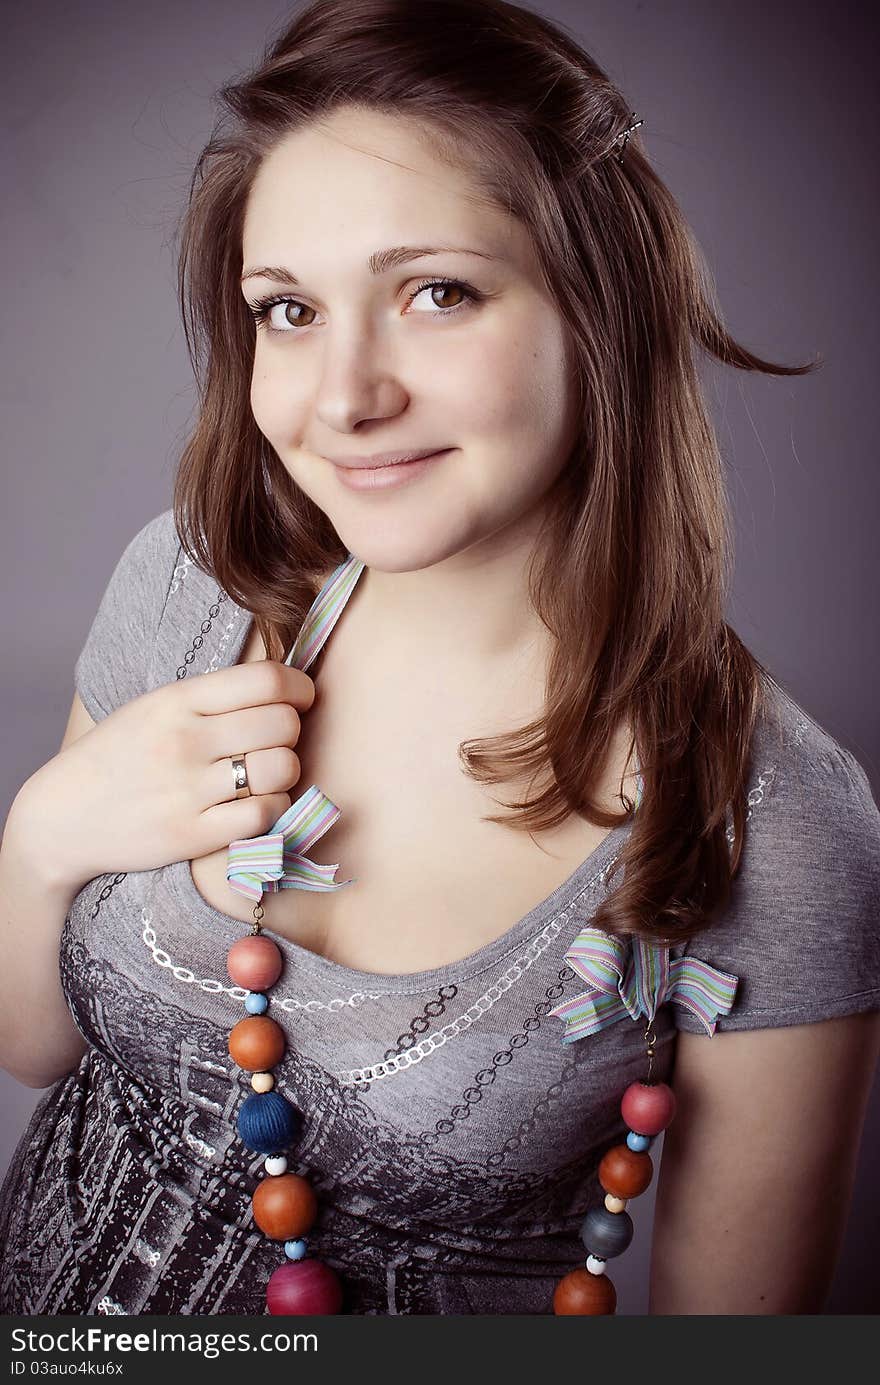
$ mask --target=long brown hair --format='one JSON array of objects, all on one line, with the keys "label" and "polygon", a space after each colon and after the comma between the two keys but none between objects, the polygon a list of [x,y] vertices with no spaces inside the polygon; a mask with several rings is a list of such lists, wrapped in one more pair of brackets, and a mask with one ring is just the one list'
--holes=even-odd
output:
[{"label": "long brown hair", "polygon": [[200,413],[175,477],[174,514],[185,549],[254,619],[270,659],[284,659],[321,579],[348,553],[326,515],[297,487],[255,423],[248,400],[256,326],[240,292],[243,218],[250,187],[263,158],[289,133],[343,105],[413,118],[437,154],[471,170],[487,197],[529,229],[548,288],[572,335],[582,418],[579,439],[553,490],[529,570],[531,600],[555,641],[548,668],[543,716],[511,733],[465,742],[458,750],[466,772],[483,783],[546,779],[543,791],[503,805],[514,812],[485,818],[525,831],[548,830],[574,813],[609,829],[627,821],[635,805],[621,793],[622,813],[607,813],[593,796],[618,726],[631,726],[645,791],[616,867],[624,878],[597,909],[596,927],[676,943],[696,933],[725,902],[743,849],[751,739],[766,691],[766,672],[723,619],[730,568],[730,525],[720,454],[697,374],[694,347],[738,369],[797,376],[815,367],[768,363],[734,340],[722,324],[709,272],[680,209],[645,157],[638,131],[620,141],[633,116],[628,102],[591,57],[564,31],[527,9],[498,0],[317,0],[295,16],[249,75],[223,88],[221,117],[198,160],[180,229],[179,290],[187,342],[200,393]]}]

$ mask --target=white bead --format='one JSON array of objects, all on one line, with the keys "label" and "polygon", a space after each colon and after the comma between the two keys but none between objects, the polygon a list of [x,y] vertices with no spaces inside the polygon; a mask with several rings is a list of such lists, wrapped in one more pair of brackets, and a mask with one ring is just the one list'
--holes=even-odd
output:
[{"label": "white bead", "polygon": [[273,1089],[275,1085],[275,1078],[271,1072],[263,1071],[258,1071],[253,1074],[251,1078],[251,1085],[254,1091],[260,1093],[264,1093]]},{"label": "white bead", "polygon": [[604,1204],[608,1212],[617,1213],[624,1211],[627,1205],[627,1200],[618,1198],[609,1193],[605,1195]]},{"label": "white bead", "polygon": [[589,1255],[586,1261],[586,1268],[591,1274],[598,1275],[604,1274],[606,1269],[606,1261],[593,1255]]},{"label": "white bead", "polygon": [[286,1157],[282,1155],[270,1156],[266,1158],[264,1167],[269,1175],[280,1175],[285,1173],[288,1166],[288,1162]]}]

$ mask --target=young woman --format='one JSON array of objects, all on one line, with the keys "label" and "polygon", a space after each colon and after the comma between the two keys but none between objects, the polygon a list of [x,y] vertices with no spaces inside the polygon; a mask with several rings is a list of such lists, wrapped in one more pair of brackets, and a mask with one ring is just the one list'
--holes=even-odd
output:
[{"label": "young woman", "polygon": [[48,1087],[12,1161],[0,1203],[0,1306],[5,1313],[613,1313],[613,1261],[632,1235],[627,1203],[652,1177],[651,1142],[665,1128],[652,1255],[652,1313],[819,1312],[839,1248],[878,1042],[880,819],[863,767],[785,693],[724,622],[728,525],[720,458],[696,375],[698,350],[738,368],[782,375],[812,368],[766,362],[730,338],[683,214],[644,156],[637,115],[591,58],[543,17],[499,0],[320,0],[298,15],[252,74],[224,91],[226,115],[200,158],[182,233],[179,286],[202,406],[176,477],[173,508],[151,520],[124,549],[76,665],[76,692],[62,749],[24,784],[6,821],[0,875],[9,923],[0,942],[0,1062],[25,1084]]}]

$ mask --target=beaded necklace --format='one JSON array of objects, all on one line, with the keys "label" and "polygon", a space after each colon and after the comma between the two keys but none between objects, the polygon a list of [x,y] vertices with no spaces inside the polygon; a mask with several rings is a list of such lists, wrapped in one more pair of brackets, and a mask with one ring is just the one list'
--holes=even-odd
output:
[{"label": "beaded necklace", "polygon": [[[252,1090],[238,1109],[237,1131],[246,1147],[265,1156],[265,1173],[251,1197],[255,1224],[271,1240],[283,1243],[285,1258],[271,1274],[266,1287],[266,1311],[271,1315],[332,1315],[343,1311],[344,1287],[334,1269],[309,1254],[306,1236],[318,1217],[318,1200],[308,1179],[289,1171],[285,1152],[301,1131],[302,1114],[276,1090],[272,1070],[283,1058],[287,1043],[282,1027],[267,1014],[270,988],[279,980],[284,964],[280,948],[262,932],[262,893],[283,889],[334,890],[356,882],[334,879],[339,864],[319,865],[304,855],[337,820],[341,810],[312,784],[263,836],[230,843],[226,876],[231,888],[255,903],[251,932],[231,945],[226,966],[232,983],[245,989],[245,1016],[234,1025],[229,1036],[229,1056],[249,1076]],[[548,1012],[565,1022],[562,1042],[573,1042],[625,1017],[645,1021],[647,1080],[628,1085],[619,1108],[627,1129],[626,1141],[609,1149],[598,1166],[598,1178],[605,1195],[603,1205],[589,1210],[579,1232],[588,1258],[557,1282],[551,1308],[558,1315],[602,1315],[616,1312],[616,1291],[605,1271],[607,1260],[624,1252],[634,1233],[626,1202],[647,1190],[654,1173],[649,1148],[675,1115],[675,1095],[667,1084],[653,1081],[654,1019],[659,1005],[670,1000],[692,1010],[711,1036],[718,1016],[731,1010],[738,980],[693,957],[671,957],[668,949],[640,938],[625,942],[588,926],[579,933],[564,958],[589,989]],[[366,566],[351,554],[329,577],[314,600],[284,664],[306,671],[320,652]],[[636,811],[644,787],[637,767]]]}]

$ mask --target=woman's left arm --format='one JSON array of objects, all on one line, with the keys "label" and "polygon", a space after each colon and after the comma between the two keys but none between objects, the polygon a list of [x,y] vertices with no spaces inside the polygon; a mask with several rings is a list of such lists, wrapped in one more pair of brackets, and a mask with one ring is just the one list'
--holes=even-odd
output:
[{"label": "woman's left arm", "polygon": [[649,1310],[652,1314],[821,1314],[834,1273],[846,1224],[863,1125],[880,1045],[880,1010],[801,1025],[717,1033],[710,1038],[683,1031],[678,1033],[673,1082],[677,1103],[676,1117],[665,1134],[654,1219]]}]

